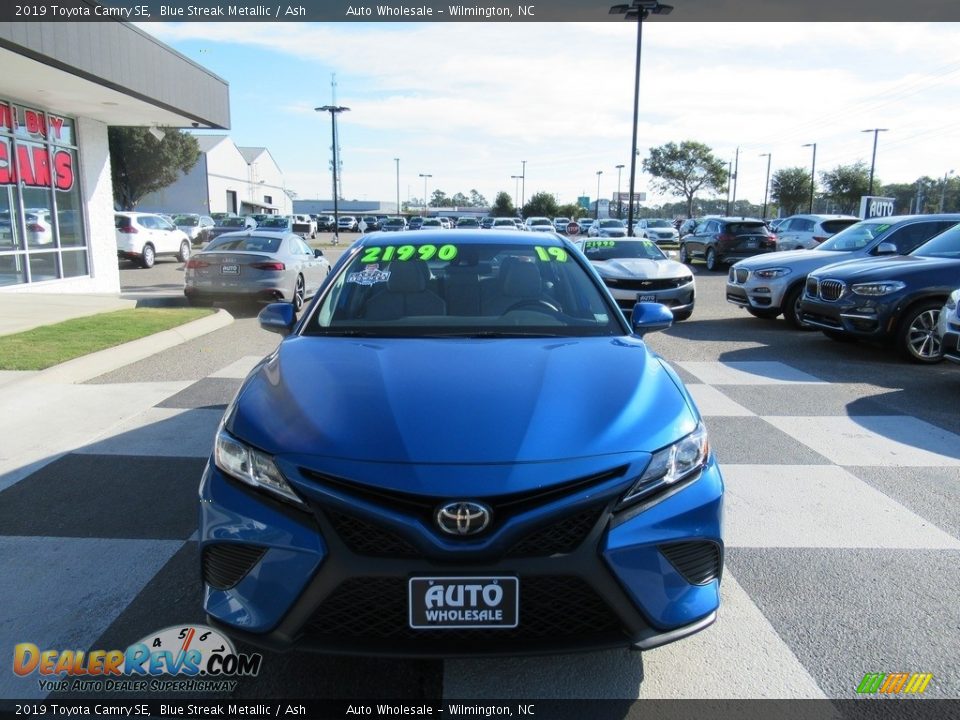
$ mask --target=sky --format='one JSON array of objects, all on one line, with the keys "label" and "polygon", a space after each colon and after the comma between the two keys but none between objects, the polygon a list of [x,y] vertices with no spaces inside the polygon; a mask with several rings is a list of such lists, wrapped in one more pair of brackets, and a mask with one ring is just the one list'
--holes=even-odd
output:
[{"label": "sky", "polygon": [[[611,198],[617,188],[629,190],[636,23],[144,23],[140,27],[230,83],[231,137],[240,146],[266,146],[284,174],[288,189],[304,199],[331,198],[330,115],[313,109],[333,102],[331,76],[336,76],[336,103],[351,108],[337,118],[343,171],[342,192],[346,199],[396,201],[398,157],[400,202],[424,196],[424,173],[429,195],[437,188],[450,195],[475,189],[491,201],[502,190],[514,197],[518,184],[510,176],[525,174],[524,193],[551,192],[561,204],[596,195],[599,170],[600,198]],[[861,131],[879,127],[875,172],[880,182],[912,182],[924,174],[938,179],[960,166],[960,25],[949,23],[686,23],[654,20],[643,23],[636,192],[648,192],[649,204],[680,199],[654,195],[639,164],[653,146],[692,139],[707,144],[726,165],[740,148],[736,198],[763,203],[769,152],[772,172],[785,167],[810,167],[815,142],[817,172],[862,160],[870,165],[874,134]]]}]

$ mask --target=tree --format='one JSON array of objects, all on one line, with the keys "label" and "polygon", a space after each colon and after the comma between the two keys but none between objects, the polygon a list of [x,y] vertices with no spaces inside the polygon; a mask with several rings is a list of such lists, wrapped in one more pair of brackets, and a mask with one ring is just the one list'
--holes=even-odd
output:
[{"label": "tree", "polygon": [[470,189],[470,205],[474,207],[486,207],[488,204],[486,198],[475,189]]},{"label": "tree", "polygon": [[161,128],[164,137],[158,141],[151,133],[151,127],[108,127],[108,139],[115,206],[125,210],[133,210],[144,196],[169,186],[179,178],[181,173],[187,173],[193,168],[200,156],[199,144],[193,135],[171,128]]},{"label": "tree", "polygon": [[511,197],[508,193],[502,191],[497,194],[491,210],[491,215],[497,217],[514,217],[516,214],[516,210],[513,204]]},{"label": "tree", "polygon": [[470,202],[468,197],[461,192],[457,192],[457,193],[453,195],[450,202],[453,207],[465,207],[469,206]]},{"label": "tree", "polygon": [[564,217],[568,217],[574,220],[586,215],[586,209],[575,203],[569,203],[559,206],[557,209],[557,216]]},{"label": "tree", "polygon": [[[860,198],[868,194],[869,188],[869,169],[863,161],[859,161],[851,165],[840,165],[832,170],[820,172],[820,178],[824,188],[824,196],[838,205],[840,213],[856,213],[859,208]],[[875,179],[875,187],[879,186],[879,181]]]},{"label": "tree", "polygon": [[787,216],[797,214],[801,209],[809,206],[811,186],[811,173],[800,166],[791,168],[783,168],[776,171],[771,178],[771,197],[775,203],[779,204],[783,215]]},{"label": "tree", "polygon": [[430,206],[435,207],[445,207],[452,205],[444,192],[438,189],[432,193],[430,201]]},{"label": "tree", "polygon": [[558,215],[558,205],[553,195],[545,192],[540,192],[533,195],[522,208],[522,213],[524,218],[535,216],[554,217]]},{"label": "tree", "polygon": [[692,218],[694,198],[697,192],[701,190],[720,192],[725,189],[727,172],[723,162],[713,156],[711,149],[707,145],[694,141],[682,141],[679,146],[673,142],[657,147],[651,148],[649,157],[643,160],[643,170],[654,177],[650,187],[658,193],[686,197],[686,214]]}]

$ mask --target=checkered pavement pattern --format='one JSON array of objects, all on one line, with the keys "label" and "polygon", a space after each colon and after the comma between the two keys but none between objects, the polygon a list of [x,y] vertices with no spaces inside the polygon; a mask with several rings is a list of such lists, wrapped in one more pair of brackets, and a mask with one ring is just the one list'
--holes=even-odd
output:
[{"label": "checkered pavement pattern", "polygon": [[[240,684],[237,697],[384,697],[531,698],[849,698],[866,672],[928,672],[934,675],[927,696],[960,698],[960,612],[956,597],[960,577],[960,436],[903,413],[842,383],[828,383],[780,362],[679,362],[673,363],[704,415],[726,482],[723,605],[716,625],[695,636],[643,654],[620,651],[554,657],[435,661],[349,660],[297,654],[267,655],[259,679]],[[57,649],[121,648],[164,626],[203,621],[196,530],[197,487],[221,413],[258,357],[246,357],[199,381],[37,387],[33,404],[8,407],[0,399],[0,434],[25,427],[60,438],[57,454],[38,440],[0,451],[0,603],[0,698],[43,698],[35,677],[18,679],[10,670],[13,645],[22,641]],[[39,409],[55,400],[62,410],[55,418]]]}]

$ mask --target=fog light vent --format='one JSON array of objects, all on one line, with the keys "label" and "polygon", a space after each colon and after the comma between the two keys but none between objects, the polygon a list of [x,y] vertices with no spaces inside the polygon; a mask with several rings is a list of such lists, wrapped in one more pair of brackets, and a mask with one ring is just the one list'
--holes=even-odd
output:
[{"label": "fog light vent", "polygon": [[204,582],[217,590],[226,590],[237,585],[263,556],[267,548],[237,543],[219,543],[205,546],[202,557],[202,569]]},{"label": "fog light vent", "polygon": [[659,545],[658,549],[685,579],[690,583],[696,585],[702,585],[720,577],[722,570],[722,554],[720,546],[716,543],[711,541],[693,541]]}]

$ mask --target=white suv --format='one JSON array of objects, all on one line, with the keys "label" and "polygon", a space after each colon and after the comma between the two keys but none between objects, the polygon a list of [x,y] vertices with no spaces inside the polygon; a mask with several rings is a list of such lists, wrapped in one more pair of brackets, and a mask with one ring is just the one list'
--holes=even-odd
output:
[{"label": "white suv", "polygon": [[847,215],[828,215],[808,214],[788,217],[779,224],[776,231],[777,239],[777,250],[812,249],[838,232],[858,222],[859,218]]},{"label": "white suv", "polygon": [[145,268],[152,268],[158,256],[174,256],[181,262],[186,262],[190,258],[191,244],[187,235],[166,219],[156,214],[136,212],[117,212],[115,216],[115,232],[118,258],[135,261]]}]

